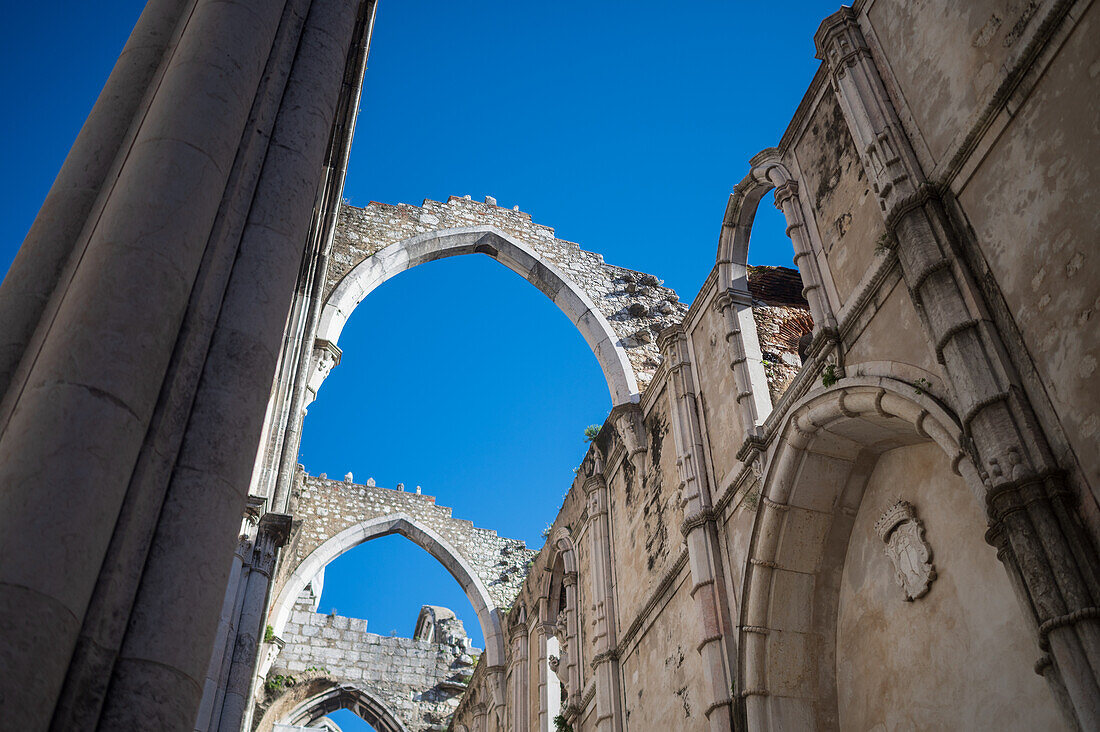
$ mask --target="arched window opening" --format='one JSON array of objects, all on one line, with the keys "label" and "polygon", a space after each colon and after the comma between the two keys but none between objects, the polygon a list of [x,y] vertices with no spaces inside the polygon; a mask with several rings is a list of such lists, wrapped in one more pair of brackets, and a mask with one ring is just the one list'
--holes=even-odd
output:
[{"label": "arched window opening", "polygon": [[317,613],[366,620],[370,632],[384,636],[412,638],[421,608],[427,605],[446,608],[455,614],[471,644],[478,649],[484,648],[484,640],[477,616],[460,586],[439,562],[402,536],[390,535],[365,542],[335,559],[323,571],[323,582],[317,605]]},{"label": "arched window opening", "polygon": [[755,214],[750,235],[746,279],[752,302],[752,311],[763,369],[772,405],[776,404],[801,369],[813,337],[814,323],[804,292],[804,283],[796,265],[791,239],[787,236],[787,221],[779,207],[768,205],[772,196],[765,196]]},{"label": "arched window opening", "polygon": [[340,709],[329,714],[322,720],[330,720],[336,724],[341,732],[380,732],[367,722],[350,710],[346,709]]}]

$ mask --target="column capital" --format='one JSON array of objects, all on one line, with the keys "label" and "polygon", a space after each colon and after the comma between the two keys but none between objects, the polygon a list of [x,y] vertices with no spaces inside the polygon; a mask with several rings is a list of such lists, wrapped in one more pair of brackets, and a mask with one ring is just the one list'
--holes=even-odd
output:
[{"label": "column capital", "polygon": [[782,211],[784,205],[789,201],[793,201],[797,199],[799,191],[799,185],[797,181],[791,179],[775,187],[774,191],[775,205]]}]

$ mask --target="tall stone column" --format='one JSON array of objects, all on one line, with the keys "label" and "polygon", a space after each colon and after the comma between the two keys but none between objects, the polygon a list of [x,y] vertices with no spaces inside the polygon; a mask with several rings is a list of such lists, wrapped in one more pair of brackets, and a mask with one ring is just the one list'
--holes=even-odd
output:
[{"label": "tall stone column", "polygon": [[528,682],[530,675],[529,652],[529,635],[525,617],[511,627],[509,632],[512,649],[511,658],[512,693],[511,698],[513,729],[523,729],[529,722],[529,712],[528,708],[529,690]]},{"label": "tall stone column", "polygon": [[824,20],[815,37],[818,54],[828,64],[832,84],[895,244],[905,281],[912,294],[926,332],[944,369],[972,456],[981,476],[990,528],[987,536],[1023,592],[1022,602],[1036,623],[1039,647],[1050,654],[1038,663],[1060,699],[1062,683],[1072,705],[1070,712],[1082,729],[1100,729],[1100,562],[1080,523],[1062,469],[1056,464],[995,327],[986,316],[979,291],[973,285],[936,189],[926,180],[875,65],[853,10],[845,8]]},{"label": "tall stone column", "polygon": [[771,411],[770,395],[767,389],[754,389],[753,384],[767,385],[766,375],[763,369],[762,356],[751,308],[752,298],[750,292],[731,288],[718,293],[713,302],[713,307],[721,313],[726,325],[726,338],[732,357],[729,365],[732,371],[736,390],[735,403],[743,434],[746,439],[757,437],[761,431],[757,428]]},{"label": "tall stone column", "polygon": [[289,515],[268,513],[261,519],[257,532],[239,619],[224,696],[224,700],[216,729],[220,732],[240,732],[251,701],[253,681],[258,658],[258,650],[264,634],[264,620],[273,571],[278,550],[286,541],[290,533],[291,519]]},{"label": "tall stone column", "polygon": [[577,610],[579,601],[578,584],[578,574],[574,571],[564,573],[562,581],[566,596],[566,607],[562,610],[565,614],[568,649],[567,658],[567,673],[569,692],[567,703],[572,710],[579,711],[582,691],[581,668],[580,656],[581,650],[579,639],[579,619]]},{"label": "tall stone column", "polygon": [[[535,631],[538,642],[538,696],[539,700],[538,731],[548,730],[550,722],[549,707],[549,688],[552,680],[549,673],[548,661],[549,657],[548,640],[552,635],[552,626],[544,622],[538,621],[535,626]],[[545,598],[541,602],[545,604]]]},{"label": "tall stone column", "polygon": [[[4,348],[22,348],[0,406],[0,674],[0,694],[9,724],[27,729],[192,728],[216,635],[238,527],[281,339],[299,270],[340,96],[358,93],[344,71],[360,5],[356,0],[289,0],[259,5],[238,0],[197,0],[180,5],[154,0],[135,35],[147,57],[118,82],[132,96],[107,99],[104,122],[96,112],[59,181],[76,192],[73,205],[47,204],[28,243],[28,261],[45,261],[43,269],[4,284],[6,292],[50,290],[45,305],[14,314],[20,299],[0,295],[0,322],[16,323]],[[30,312],[34,335],[16,322]],[[162,56],[151,73],[149,55],[159,47]],[[62,240],[80,231],[72,246]]]},{"label": "tall stone column", "polygon": [[216,729],[224,699],[241,610],[245,598],[258,523],[263,511],[264,500],[250,497],[248,509],[244,518],[225,593],[222,614],[209,664],[201,703],[195,724],[195,732],[208,732]]},{"label": "tall stone column", "polygon": [[699,650],[709,691],[706,714],[710,731],[731,730],[732,724],[729,616],[728,607],[720,574],[722,565],[718,541],[716,520],[706,468],[693,378],[690,367],[690,348],[686,335],[679,326],[661,333],[660,345],[669,373],[669,392],[673,433],[680,479],[680,494],[685,516],[681,529],[687,544],[689,565],[693,584],[691,592],[700,621]]},{"label": "tall stone column", "polygon": [[70,264],[70,258],[86,240],[83,231],[88,217],[102,197],[104,181],[122,166],[122,156],[137,129],[135,122],[153,98],[151,87],[163,73],[166,61],[176,42],[181,18],[191,3],[187,0],[150,0],[143,11],[91,112],[83,125],[0,289],[0,395],[6,392],[57,287],[59,278]]},{"label": "tall stone column", "polygon": [[618,732],[623,727],[619,712],[621,705],[621,693],[615,621],[615,601],[612,582],[611,550],[608,488],[603,473],[596,472],[585,480],[584,487],[588,502],[588,511],[593,601],[595,608],[595,625],[592,638],[594,655],[591,662],[595,675],[596,729],[602,732]]}]

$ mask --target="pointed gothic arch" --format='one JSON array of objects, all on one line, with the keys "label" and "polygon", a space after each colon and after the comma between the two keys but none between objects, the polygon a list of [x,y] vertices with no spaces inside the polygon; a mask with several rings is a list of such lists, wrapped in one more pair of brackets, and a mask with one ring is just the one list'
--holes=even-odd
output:
[{"label": "pointed gothic arch", "polygon": [[[317,335],[317,342],[336,345],[347,319],[371,291],[397,274],[424,263],[453,256],[483,253],[523,277],[553,301],[578,329],[600,364],[614,405],[636,402],[639,398],[638,381],[622,340],[586,291],[546,258],[516,238],[492,226],[472,226],[431,231],[389,245],[358,263],[336,285],[327,298],[321,312]],[[316,368],[310,381],[315,391],[327,373],[328,367]]]},{"label": "pointed gothic arch", "polygon": [[[400,718],[381,700],[366,690],[355,686],[338,686],[314,695],[299,704],[276,721],[280,724],[304,726],[313,726],[328,714],[343,709],[349,710],[368,723],[378,732],[408,732],[408,728]],[[258,729],[264,729],[266,719],[261,721]]]},{"label": "pointed gothic arch", "polygon": [[274,632],[278,635],[286,624],[296,600],[309,582],[333,560],[365,542],[384,536],[399,534],[426,551],[443,565],[461,586],[476,613],[484,637],[486,658],[490,665],[499,665],[504,657],[503,636],[501,626],[501,610],[478,571],[456,547],[442,535],[414,517],[404,514],[391,514],[354,524],[326,540],[306,556],[285,581],[273,602],[269,615]]}]

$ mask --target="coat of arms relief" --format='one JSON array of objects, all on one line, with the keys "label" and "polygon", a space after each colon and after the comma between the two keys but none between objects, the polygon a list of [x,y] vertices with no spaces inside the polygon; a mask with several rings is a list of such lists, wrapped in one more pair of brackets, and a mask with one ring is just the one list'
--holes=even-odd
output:
[{"label": "coat of arms relief", "polygon": [[875,524],[875,531],[886,544],[885,552],[892,562],[896,581],[903,590],[906,601],[912,601],[926,595],[936,575],[935,567],[931,561],[931,549],[924,537],[923,523],[917,518],[914,507],[906,501],[900,500],[884,513]]}]

